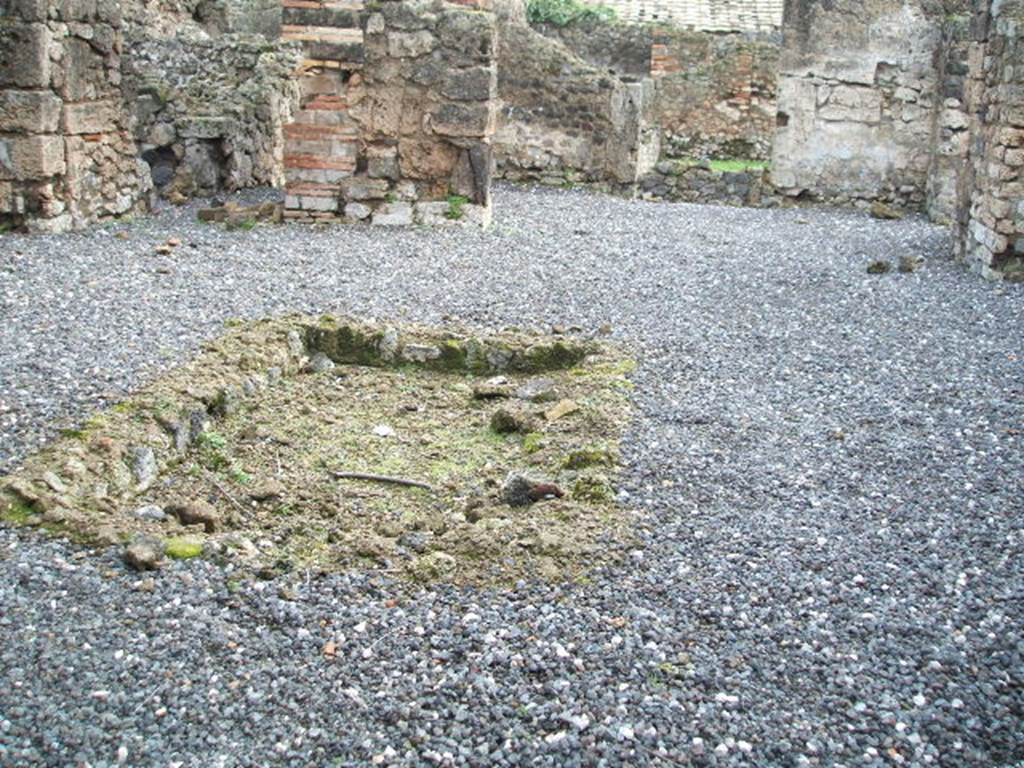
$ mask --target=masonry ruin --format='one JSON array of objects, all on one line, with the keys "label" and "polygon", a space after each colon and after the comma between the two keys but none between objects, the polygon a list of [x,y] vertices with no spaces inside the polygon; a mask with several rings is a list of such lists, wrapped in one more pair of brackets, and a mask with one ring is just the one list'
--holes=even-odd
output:
[{"label": "masonry ruin", "polygon": [[34,455],[0,485],[0,521],[36,527],[85,543],[126,545],[125,559],[138,570],[155,570],[170,560],[204,556],[267,578],[293,570],[331,571],[365,567],[417,581],[445,580],[464,584],[507,585],[530,574],[553,580],[582,578],[598,564],[614,562],[631,542],[629,511],[617,502],[620,441],[629,422],[632,361],[622,349],[592,335],[473,331],[460,327],[398,326],[325,316],[235,322],[196,359],[170,371],[115,406],[99,412]]},{"label": "masonry ruin", "polygon": [[618,21],[591,12],[570,23],[532,12],[519,0],[167,0],[4,0],[0,4],[0,223],[33,231],[59,232],[152,208],[157,199],[178,203],[250,187],[278,187],[284,193],[283,217],[301,221],[342,220],[397,225],[489,224],[491,178],[554,185],[585,183],[648,199],[767,206],[813,203],[922,212],[955,228],[958,255],[985,277],[1019,279],[1024,273],[1019,167],[1024,167],[1020,30],[1023,1],[853,0],[746,0],[742,2],[610,0]]}]

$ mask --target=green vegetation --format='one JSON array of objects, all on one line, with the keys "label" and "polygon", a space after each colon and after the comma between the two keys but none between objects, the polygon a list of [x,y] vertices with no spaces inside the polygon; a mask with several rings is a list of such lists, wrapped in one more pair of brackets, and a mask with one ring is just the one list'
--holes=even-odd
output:
[{"label": "green vegetation", "polygon": [[200,556],[203,548],[201,540],[193,537],[177,537],[166,540],[165,551],[167,556],[173,559],[188,559]]},{"label": "green vegetation", "polygon": [[527,19],[532,24],[549,24],[559,27],[564,27],[574,23],[587,22],[609,23],[615,21],[617,16],[615,10],[603,5],[592,5],[576,0],[529,0],[527,4]]},{"label": "green vegetation", "polygon": [[0,519],[13,524],[20,525],[25,524],[34,513],[33,508],[21,501],[13,501],[7,505],[0,515]]},{"label": "green vegetation", "polygon": [[[707,163],[712,171],[720,173],[733,172],[760,171],[767,170],[770,166],[768,161],[737,158],[724,158],[722,159],[710,159]],[[678,160],[680,170],[701,165],[705,162],[701,160],[690,158]]]},{"label": "green vegetation", "polygon": [[445,214],[445,217],[450,220],[459,220],[463,218],[464,214],[463,208],[470,201],[465,196],[457,195],[449,195],[447,199],[448,205],[448,209]]},{"label": "green vegetation", "polygon": [[225,452],[227,442],[225,438],[217,432],[209,431],[201,434],[197,439],[196,444],[199,450],[199,462],[207,469],[214,471],[220,471],[228,469],[231,464],[230,458]]}]

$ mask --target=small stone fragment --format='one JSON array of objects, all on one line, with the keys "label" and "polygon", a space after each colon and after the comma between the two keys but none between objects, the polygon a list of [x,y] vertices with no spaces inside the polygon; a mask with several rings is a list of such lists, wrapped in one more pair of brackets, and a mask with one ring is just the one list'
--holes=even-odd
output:
[{"label": "small stone fragment", "polygon": [[133,513],[136,518],[153,521],[162,521],[166,519],[166,513],[160,506],[154,505],[145,505],[136,509]]},{"label": "small stone fragment", "polygon": [[53,471],[47,471],[42,475],[43,482],[53,491],[58,494],[63,494],[67,492],[67,487]]},{"label": "small stone fragment", "polygon": [[907,274],[915,272],[924,264],[924,258],[919,255],[909,255],[901,257],[898,267],[899,273]]},{"label": "small stone fragment", "polygon": [[545,418],[550,422],[556,421],[579,410],[579,405],[574,401],[570,399],[563,399],[550,408],[545,413]]},{"label": "small stone fragment", "polygon": [[887,204],[880,201],[875,201],[870,208],[870,213],[873,218],[884,220],[898,220],[904,218],[904,214],[897,209]]},{"label": "small stone fragment", "polygon": [[249,492],[250,498],[257,501],[265,501],[275,499],[281,497],[285,491],[285,487],[281,482],[274,478],[270,478],[256,484]]},{"label": "small stone fragment", "polygon": [[512,392],[507,378],[503,376],[498,376],[490,378],[481,384],[474,386],[473,393],[473,397],[478,400],[499,399],[508,398],[512,396]]},{"label": "small stone fragment", "polygon": [[536,427],[535,419],[529,414],[519,410],[507,407],[500,407],[492,415],[490,422],[491,429],[499,434],[528,433],[535,431]]},{"label": "small stone fragment", "polygon": [[323,373],[333,370],[337,365],[323,352],[317,352],[308,362],[304,369],[308,373],[312,373],[316,374]]},{"label": "small stone fragment", "polygon": [[517,398],[535,403],[555,402],[558,398],[558,394],[554,383],[551,379],[541,378],[537,378],[528,381],[518,388],[515,394]]},{"label": "small stone fragment", "polygon": [[220,515],[212,505],[203,499],[195,499],[187,503],[169,506],[166,511],[177,518],[182,525],[193,525],[202,524],[207,533],[215,532],[221,521]]},{"label": "small stone fragment", "polygon": [[892,264],[886,260],[875,260],[868,264],[867,271],[868,274],[884,274],[889,273],[892,269]]},{"label": "small stone fragment", "polygon": [[154,451],[149,446],[130,446],[127,452],[127,462],[136,485],[136,492],[146,491],[156,479],[158,467]]},{"label": "small stone fragment", "polygon": [[125,550],[124,559],[127,565],[138,571],[150,571],[158,569],[162,563],[165,550],[164,544],[158,539],[146,536],[141,536],[133,541]]},{"label": "small stone fragment", "polygon": [[393,428],[385,424],[380,424],[373,428],[373,434],[379,437],[386,438],[395,437],[396,433]]}]

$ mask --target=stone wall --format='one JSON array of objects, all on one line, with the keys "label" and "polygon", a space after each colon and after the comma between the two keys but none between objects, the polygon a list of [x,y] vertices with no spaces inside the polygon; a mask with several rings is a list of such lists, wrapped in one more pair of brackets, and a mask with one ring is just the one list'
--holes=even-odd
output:
[{"label": "stone wall", "polygon": [[1024,0],[978,0],[972,24],[966,101],[970,122],[970,142],[967,171],[960,178],[957,216],[958,252],[975,271],[991,279],[1024,280]]},{"label": "stone wall", "polygon": [[357,19],[327,3],[319,8],[293,0],[293,4],[284,30],[304,45],[302,104],[294,123],[287,127],[286,173],[287,177],[286,217],[312,219],[342,216],[378,224],[447,223],[461,220],[486,225],[490,216],[491,137],[494,131],[497,78],[496,61],[497,46],[495,14],[472,5],[447,3],[440,0],[385,0]]},{"label": "stone wall", "polygon": [[777,205],[779,201],[770,182],[768,170],[756,167],[722,170],[705,161],[695,163],[665,160],[658,163],[654,169],[640,178],[637,191],[639,197],[644,200],[694,203],[743,207],[765,207]]},{"label": "stone wall", "polygon": [[613,8],[620,19],[633,23],[654,23],[670,25],[677,28],[714,32],[733,32],[738,31],[761,32],[777,29],[782,22],[783,0],[599,0],[590,1]]},{"label": "stone wall", "polygon": [[775,127],[776,95],[780,50],[779,40],[775,35],[723,34],[661,30],[654,34],[652,49],[652,75],[658,83],[654,118],[664,131],[665,156],[701,158],[738,158],[767,160],[770,156]]},{"label": "stone wall", "polygon": [[917,208],[926,201],[934,110],[939,94],[939,78],[935,63],[941,40],[940,26],[913,0],[787,0],[779,89],[778,126],[773,149],[773,183],[793,196],[804,195],[835,203],[880,200]]},{"label": "stone wall", "polygon": [[119,3],[113,0],[64,0],[60,3],[43,0],[0,0],[0,221],[6,225],[25,225],[36,231],[63,231],[108,216],[134,211],[147,185],[147,176],[138,159],[128,116],[121,99],[123,20]]},{"label": "stone wall", "polygon": [[501,102],[499,124],[494,143],[499,173],[506,179],[557,183],[581,181],[590,182],[632,183],[654,165],[660,152],[660,132],[650,119],[655,93],[650,79],[631,83],[608,70],[589,65],[560,41],[548,38],[518,20],[503,22],[500,38],[498,94]]},{"label": "stone wall", "polygon": [[937,62],[940,90],[935,105],[931,143],[932,156],[927,189],[927,212],[933,221],[949,224],[955,220],[962,178],[967,169],[970,119],[968,108],[967,94],[970,17],[966,15],[948,15],[942,23],[942,41]]},{"label": "stone wall", "polygon": [[661,133],[660,158],[737,158],[765,160],[769,157],[775,122],[775,87],[780,45],[777,35],[739,33],[717,34],[644,24],[609,23],[590,19],[560,27],[548,23],[533,27],[546,37],[559,42],[604,77],[611,73],[626,83],[644,83],[648,95],[642,118]]},{"label": "stone wall", "polygon": [[290,120],[298,95],[293,73],[299,62],[298,47],[252,34],[229,34],[206,37],[180,34],[170,37],[153,37],[144,29],[128,37],[129,45],[125,60],[125,98],[135,118],[134,134],[142,157],[150,166],[155,187],[173,202],[254,186],[283,186],[283,125]]}]

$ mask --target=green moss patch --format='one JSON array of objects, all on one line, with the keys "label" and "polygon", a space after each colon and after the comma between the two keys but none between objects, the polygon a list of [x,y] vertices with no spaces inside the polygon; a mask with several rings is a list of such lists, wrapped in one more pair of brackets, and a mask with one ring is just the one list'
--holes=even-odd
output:
[{"label": "green moss patch", "polygon": [[167,557],[180,560],[195,558],[201,555],[203,550],[203,544],[202,540],[194,537],[174,537],[169,539],[165,543],[165,553]]}]

